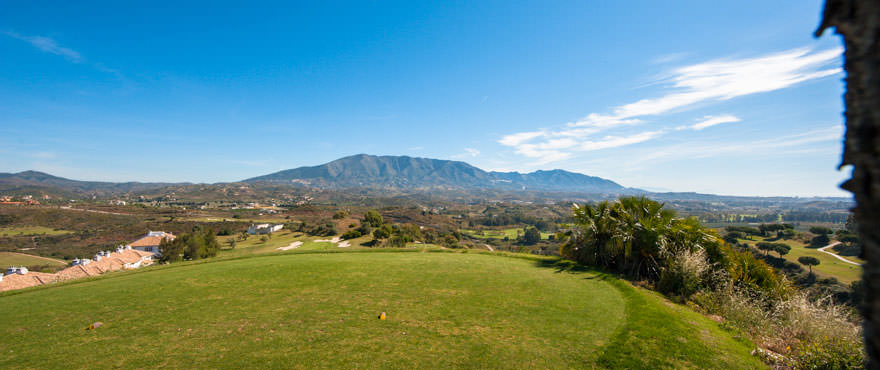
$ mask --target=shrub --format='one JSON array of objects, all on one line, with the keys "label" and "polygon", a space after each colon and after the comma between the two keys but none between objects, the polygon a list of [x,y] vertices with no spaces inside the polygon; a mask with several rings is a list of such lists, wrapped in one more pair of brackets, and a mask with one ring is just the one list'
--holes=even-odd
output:
[{"label": "shrub", "polygon": [[378,212],[374,210],[370,210],[365,213],[364,217],[364,221],[368,223],[373,227],[380,227],[384,222],[382,216]]},{"label": "shrub", "polygon": [[338,233],[335,225],[331,222],[325,222],[314,227],[308,230],[308,234],[316,236],[332,236]]},{"label": "shrub", "polygon": [[525,230],[523,238],[523,243],[527,245],[531,245],[535,244],[540,241],[541,236],[539,230],[534,227],[530,227]]},{"label": "shrub", "polygon": [[352,239],[357,238],[362,236],[363,234],[357,230],[350,230],[343,234],[342,234],[340,238],[344,240]]},{"label": "shrub", "polygon": [[824,338],[820,340],[806,344],[798,351],[792,355],[789,361],[789,365],[796,369],[859,369],[864,368],[864,354],[860,343],[855,345],[846,341],[835,338]]},{"label": "shrub", "polygon": [[811,301],[805,292],[799,292],[782,299],[774,299],[753,291],[731,287],[727,289],[699,292],[692,297],[692,301],[707,312],[722,316],[725,320],[725,325],[741,329],[760,346],[787,357],[783,364],[796,369],[839,369],[862,368],[864,359],[860,326],[852,320],[848,311],[845,307],[833,304],[830,299]]},{"label": "shrub", "polygon": [[678,295],[686,298],[689,297],[701,289],[705,275],[710,272],[710,266],[705,254],[701,249],[694,252],[686,251],[677,255],[671,259],[668,265],[662,272],[658,284],[658,288],[662,293]]},{"label": "shrub", "polygon": [[405,237],[398,235],[394,235],[387,241],[386,246],[391,247],[398,248],[402,248],[406,246],[406,241]]}]

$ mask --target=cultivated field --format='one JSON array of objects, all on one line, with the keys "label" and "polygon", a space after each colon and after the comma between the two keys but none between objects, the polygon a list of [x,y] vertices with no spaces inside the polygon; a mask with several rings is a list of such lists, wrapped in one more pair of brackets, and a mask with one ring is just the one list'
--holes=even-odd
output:
[{"label": "cultivated field", "polygon": [[[479,253],[407,252],[386,250],[355,253],[302,252],[189,262],[106,275],[98,278],[0,294],[0,367],[75,368],[115,367],[230,368],[341,368],[364,367],[418,368],[458,367],[473,368],[765,368],[759,360],[748,353],[752,345],[719,328],[717,324],[692,311],[615,278],[588,271],[575,272],[551,259],[515,258]],[[84,328],[98,320],[104,325],[91,332]],[[376,320],[379,312],[387,312],[387,321]]]}]

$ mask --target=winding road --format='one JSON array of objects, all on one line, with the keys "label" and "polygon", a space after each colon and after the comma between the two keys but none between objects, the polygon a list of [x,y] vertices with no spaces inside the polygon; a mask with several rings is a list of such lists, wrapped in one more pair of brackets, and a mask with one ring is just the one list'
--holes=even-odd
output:
[{"label": "winding road", "polygon": [[818,249],[818,251],[825,253],[834,257],[846,263],[854,265],[861,266],[861,264],[848,260],[836,254],[826,251],[826,249],[831,248],[842,243],[838,242],[835,242],[823,247]]}]

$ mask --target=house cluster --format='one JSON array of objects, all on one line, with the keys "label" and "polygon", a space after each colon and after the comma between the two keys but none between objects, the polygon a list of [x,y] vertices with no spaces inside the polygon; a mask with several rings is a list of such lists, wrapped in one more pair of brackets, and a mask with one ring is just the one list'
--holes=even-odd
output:
[{"label": "house cluster", "polygon": [[[19,200],[15,200],[12,196],[5,195],[0,197],[0,205],[40,205],[40,202],[34,199],[33,200],[33,196],[29,195],[22,196]],[[48,199],[46,196],[44,196],[44,199]]]},{"label": "house cluster", "polygon": [[277,231],[281,230],[283,228],[283,224],[270,224],[267,223],[263,224],[252,224],[247,230],[248,233],[252,235],[263,234],[270,234]]},{"label": "house cluster", "polygon": [[7,269],[5,275],[0,277],[0,291],[20,289],[39,285],[100,275],[107,272],[128,269],[134,269],[153,264],[153,258],[159,255],[159,243],[164,239],[174,239],[174,235],[170,233],[150,231],[143,237],[128,245],[120,245],[115,250],[101,251],[91,258],[74,259],[71,266],[54,274],[27,271],[27,267],[11,267]]}]

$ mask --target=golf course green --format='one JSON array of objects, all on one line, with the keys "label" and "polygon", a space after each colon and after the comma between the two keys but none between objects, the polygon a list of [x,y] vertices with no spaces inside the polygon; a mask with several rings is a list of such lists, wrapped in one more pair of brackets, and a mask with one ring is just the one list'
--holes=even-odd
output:
[{"label": "golf course green", "polygon": [[[752,345],[699,314],[614,277],[591,271],[577,271],[555,260],[474,253],[368,251],[339,253],[292,253],[180,263],[0,294],[0,368],[133,368],[156,367],[191,368],[573,368],[764,368],[763,363],[749,354]],[[86,330],[94,322],[102,323],[93,330]],[[377,319],[385,311],[387,320]]]}]

